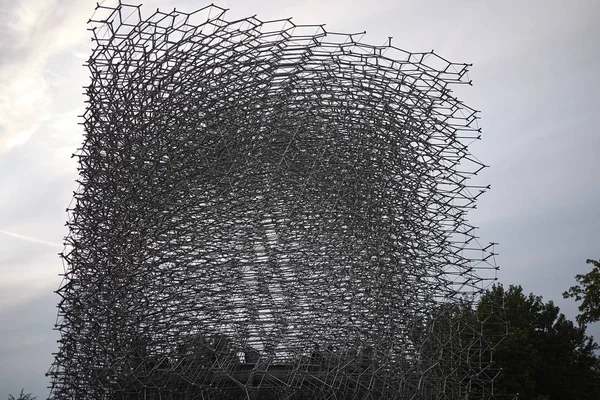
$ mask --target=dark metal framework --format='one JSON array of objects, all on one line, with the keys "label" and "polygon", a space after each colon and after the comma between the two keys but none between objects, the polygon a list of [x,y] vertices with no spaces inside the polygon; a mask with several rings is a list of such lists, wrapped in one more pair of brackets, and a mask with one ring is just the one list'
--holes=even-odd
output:
[{"label": "dark metal framework", "polygon": [[481,247],[465,215],[485,188],[471,185],[468,180],[485,166],[469,153],[468,144],[479,137],[476,112],[452,96],[451,85],[467,83],[467,64],[451,63],[433,53],[409,53],[391,45],[375,46],[359,42],[361,34],[328,33],[322,25],[296,25],[289,19],[262,21],[254,17],[228,22],[224,9],[212,5],[192,13],[158,11],[145,20],[138,7],[121,3],[114,7],[99,6],[90,24],[96,46],[88,62],[92,80],[86,91],[89,103],[84,117],[85,139],[79,152],[80,188],[75,194],[63,258],[66,264],[57,324],[62,338],[50,373],[53,399],[452,399],[490,396],[490,354],[477,322],[464,313],[495,274],[493,247]]}]

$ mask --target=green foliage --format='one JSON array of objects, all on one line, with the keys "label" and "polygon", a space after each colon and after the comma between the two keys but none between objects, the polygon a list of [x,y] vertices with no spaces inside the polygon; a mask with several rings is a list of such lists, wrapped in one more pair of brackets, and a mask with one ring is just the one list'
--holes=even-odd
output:
[{"label": "green foliage", "polygon": [[567,291],[563,293],[563,298],[572,298],[581,303],[578,308],[580,313],[577,317],[577,322],[582,325],[593,322],[600,321],[600,261],[589,259],[585,262],[593,265],[592,270],[586,274],[579,274],[575,276],[578,285],[573,286]]},{"label": "green foliage", "polygon": [[558,307],[551,301],[544,303],[541,296],[525,295],[521,286],[511,286],[506,291],[502,285],[495,285],[483,295],[477,310],[477,314],[481,321],[484,335],[493,348],[493,359],[497,367],[501,368],[494,385],[496,395],[519,395],[519,400],[538,399],[546,398],[550,400],[573,399],[598,399],[600,391],[600,362],[594,351],[599,347],[586,335],[584,326],[577,326],[565,318]]},{"label": "green foliage", "polygon": [[14,397],[13,395],[9,395],[8,398],[8,400],[35,400],[38,398],[30,393],[26,394],[24,393],[24,389],[22,389],[18,397]]}]

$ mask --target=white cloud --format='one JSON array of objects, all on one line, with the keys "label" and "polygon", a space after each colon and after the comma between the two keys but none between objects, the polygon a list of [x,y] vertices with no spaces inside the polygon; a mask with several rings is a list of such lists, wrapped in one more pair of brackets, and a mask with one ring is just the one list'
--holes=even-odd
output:
[{"label": "white cloud", "polygon": [[0,131],[0,152],[24,144],[39,127],[42,119],[46,116],[45,110],[49,101],[45,81],[41,75],[39,66],[29,66],[24,72],[21,65],[10,65],[0,69],[0,85],[3,89],[3,94],[0,98]]},{"label": "white cloud", "polygon": [[89,14],[89,5],[84,2],[68,3],[56,0],[43,1],[29,0],[14,3],[12,9],[2,11],[8,22],[0,30],[0,34],[5,38],[0,44],[0,51],[3,55],[3,59],[0,63],[0,86],[2,90],[0,97],[0,154],[27,142],[49,117],[56,106],[53,102],[53,94],[49,89],[47,70],[50,59],[84,41],[88,34],[82,21],[86,21],[83,15]]}]

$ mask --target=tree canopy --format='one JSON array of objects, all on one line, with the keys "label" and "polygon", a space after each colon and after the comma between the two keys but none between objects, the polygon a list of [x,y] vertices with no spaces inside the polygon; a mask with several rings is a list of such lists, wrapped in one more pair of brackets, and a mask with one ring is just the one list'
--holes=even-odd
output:
[{"label": "tree canopy", "polygon": [[588,259],[586,262],[593,265],[592,270],[586,274],[579,274],[575,276],[578,285],[573,286],[567,291],[563,293],[563,298],[572,298],[581,303],[578,308],[580,313],[576,318],[578,323],[582,325],[589,323],[600,321],[600,260]]},{"label": "tree canopy", "polygon": [[552,301],[544,303],[541,297],[531,294],[525,295],[521,286],[510,286],[507,291],[502,285],[495,285],[484,293],[476,312],[482,323],[482,328],[487,339],[493,345],[493,360],[500,371],[494,384],[496,394],[514,396],[518,394],[520,400],[535,399],[564,400],[571,399],[598,399],[600,391],[600,361],[594,352],[599,346],[587,335],[584,326],[577,326],[566,318]]}]

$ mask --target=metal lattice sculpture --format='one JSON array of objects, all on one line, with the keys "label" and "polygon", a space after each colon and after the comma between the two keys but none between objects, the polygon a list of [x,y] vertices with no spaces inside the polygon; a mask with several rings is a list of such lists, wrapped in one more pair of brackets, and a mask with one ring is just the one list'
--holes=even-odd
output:
[{"label": "metal lattice sculpture", "polygon": [[62,336],[51,372],[53,399],[369,399],[464,398],[472,394],[485,397],[489,378],[489,355],[476,322],[460,316],[460,309],[476,298],[486,283],[481,269],[494,270],[488,248],[482,249],[464,216],[484,189],[469,185],[468,179],[484,166],[468,152],[467,143],[479,137],[475,112],[452,96],[449,85],[466,83],[467,64],[453,64],[432,53],[408,53],[391,45],[375,46],[360,43],[359,36],[328,32],[321,26],[296,25],[289,19],[264,22],[253,17],[227,22],[224,9],[212,5],[192,13],[158,11],[143,21],[139,6],[120,5],[113,7],[99,6],[91,25],[96,47],[88,63],[93,82],[86,88],[89,104],[84,116],[85,140],[78,154],[81,176],[63,256],[66,262],[57,326]]}]

